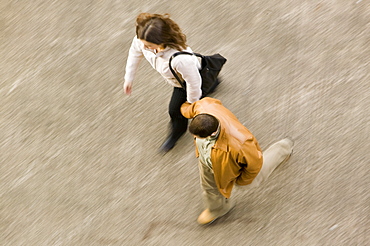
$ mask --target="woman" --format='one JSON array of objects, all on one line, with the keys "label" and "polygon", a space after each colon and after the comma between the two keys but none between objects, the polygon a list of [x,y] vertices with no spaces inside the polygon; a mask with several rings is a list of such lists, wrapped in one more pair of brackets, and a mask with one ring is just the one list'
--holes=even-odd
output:
[{"label": "woman", "polygon": [[169,69],[169,60],[172,55],[179,51],[184,51],[193,52],[186,44],[186,37],[182,32],[178,25],[166,14],[162,15],[158,14],[141,13],[137,18],[136,23],[136,35],[133,40],[130,48],[126,66],[126,71],[124,79],[124,92],[130,96],[133,82],[136,70],[142,58],[145,57],[155,70],[157,70],[165,79],[168,83],[174,87],[169,106],[169,113],[171,120],[171,130],[169,135],[159,150],[166,152],[173,148],[178,139],[186,132],[187,128],[188,120],[181,115],[180,108],[183,103],[187,101],[192,103],[200,99],[201,95],[201,77],[199,73],[200,64],[196,56],[182,55],[177,56],[172,60],[171,64],[173,68],[186,82],[186,90],[184,90]]}]

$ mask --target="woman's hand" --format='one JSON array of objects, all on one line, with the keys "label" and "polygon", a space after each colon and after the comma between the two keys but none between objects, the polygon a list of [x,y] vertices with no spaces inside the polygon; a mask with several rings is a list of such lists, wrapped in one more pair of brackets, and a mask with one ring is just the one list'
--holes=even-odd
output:
[{"label": "woman's hand", "polygon": [[124,93],[128,95],[131,95],[132,89],[132,82],[129,82],[125,81],[123,85]]}]

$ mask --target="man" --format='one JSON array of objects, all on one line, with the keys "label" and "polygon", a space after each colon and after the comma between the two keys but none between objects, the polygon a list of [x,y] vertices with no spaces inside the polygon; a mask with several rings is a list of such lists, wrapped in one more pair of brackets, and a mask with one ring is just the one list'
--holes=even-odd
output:
[{"label": "man", "polygon": [[240,123],[238,119],[226,108],[222,104],[219,100],[207,97],[191,104],[187,102],[182,105],[181,112],[186,118],[192,119],[188,129],[195,137],[196,151],[196,155],[199,159],[199,168],[204,200],[206,208],[199,216],[197,220],[199,224],[207,224],[224,215],[231,209],[230,196],[234,184],[241,185],[248,185],[252,187],[258,186],[261,182],[268,178],[272,171],[281,163],[286,161],[291,155],[293,148],[293,140],[286,138],[274,144],[269,148],[263,154],[257,141],[250,131]]}]

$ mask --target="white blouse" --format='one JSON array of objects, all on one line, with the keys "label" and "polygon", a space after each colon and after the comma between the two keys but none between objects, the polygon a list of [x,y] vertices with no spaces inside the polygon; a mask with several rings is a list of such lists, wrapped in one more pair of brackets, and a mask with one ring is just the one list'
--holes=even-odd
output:
[{"label": "white blouse", "polygon": [[[181,87],[180,83],[176,79],[169,68],[169,60],[172,55],[179,51],[168,47],[158,53],[153,50],[144,48],[144,44],[135,36],[130,47],[126,67],[124,79],[128,82],[133,82],[136,71],[142,58],[145,57],[155,70],[157,70],[165,79],[169,84],[175,87]],[[182,78],[186,81],[187,100],[190,104],[200,99],[202,93],[201,90],[201,77],[199,73],[199,70],[201,66],[197,57],[188,55],[179,55],[172,59],[171,65],[174,70],[180,74]],[[193,52],[189,47],[184,51]]]}]

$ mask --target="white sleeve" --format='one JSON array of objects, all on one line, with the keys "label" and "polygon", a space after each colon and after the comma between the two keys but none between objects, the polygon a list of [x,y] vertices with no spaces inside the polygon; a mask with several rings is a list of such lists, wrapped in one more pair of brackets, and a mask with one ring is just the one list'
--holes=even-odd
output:
[{"label": "white sleeve", "polygon": [[138,68],[139,64],[143,57],[143,54],[141,48],[141,41],[135,36],[130,47],[128,56],[126,64],[126,68],[125,73],[124,80],[128,82],[133,82],[137,68]]},{"label": "white sleeve", "polygon": [[201,84],[202,82],[198,67],[199,63],[197,59],[194,59],[194,56],[186,55],[177,55],[173,60],[173,65],[172,65],[177,72],[181,74],[182,78],[186,81],[187,99],[188,103],[192,103],[199,100],[202,94],[201,88]]}]

